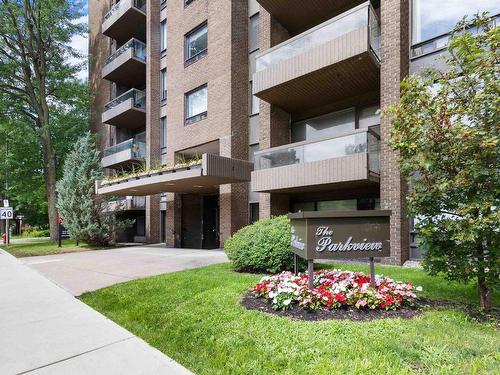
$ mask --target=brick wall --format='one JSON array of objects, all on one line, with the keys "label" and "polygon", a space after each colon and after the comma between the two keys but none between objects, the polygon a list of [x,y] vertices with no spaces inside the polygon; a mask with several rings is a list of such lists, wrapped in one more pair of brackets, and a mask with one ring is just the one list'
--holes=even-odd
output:
[{"label": "brick wall", "polygon": [[88,17],[89,37],[89,73],[90,111],[90,128],[91,132],[98,135],[99,144],[101,149],[108,145],[108,136],[110,126],[102,124],[101,119],[104,106],[110,99],[110,82],[101,78],[101,72],[109,53],[109,38],[105,37],[101,32],[104,15],[108,12],[110,5],[110,1],[94,0],[89,0],[89,13]]},{"label": "brick wall", "polygon": [[[151,0],[146,3],[146,57],[146,141],[147,145],[146,158],[146,163],[148,167],[160,164],[160,82],[159,78],[160,64],[160,0]],[[146,200],[146,241],[149,243],[156,243],[160,242],[160,195],[148,196]]]},{"label": "brick wall", "polygon": [[[400,81],[408,74],[409,64],[409,0],[387,0],[381,2],[382,50],[381,79],[381,107],[397,102],[400,95]],[[401,178],[399,170],[397,154],[388,147],[387,142],[391,126],[389,118],[383,117],[381,123],[382,146],[381,151],[381,203],[382,209],[392,209],[391,224],[391,257],[383,259],[385,263],[401,265],[409,258],[409,225],[406,212],[406,200],[407,186]]]},{"label": "brick wall", "polygon": [[[248,49],[247,45],[248,5],[247,0],[220,0],[216,1],[196,0],[185,7],[183,0],[171,0],[167,5],[168,40],[167,61],[167,87],[168,91],[167,108],[168,137],[167,154],[167,164],[175,164],[175,152],[218,140],[220,155],[248,160],[248,105],[247,101],[248,71]],[[248,184],[233,184],[220,186],[220,234],[222,242],[232,233],[248,222]],[[206,119],[189,125],[184,125],[184,101],[186,93],[204,84],[208,84],[208,115]],[[208,23],[208,52],[206,56],[188,66],[184,65],[184,39],[185,35],[204,22]],[[172,246],[179,246],[181,229],[179,223],[182,212],[182,205],[179,198],[174,194],[168,194],[166,229],[167,245]]]},{"label": "brick wall", "polygon": [[[273,106],[262,100],[260,102],[260,150],[262,150],[290,143],[290,131],[289,126],[290,118],[290,114],[275,106]],[[275,21],[267,11],[261,7],[260,12],[260,16],[261,28],[260,33],[261,43],[261,51],[264,51],[276,45],[289,38],[287,31],[281,25]],[[259,218],[268,218],[271,216],[287,213],[289,210],[288,196],[276,194],[261,193],[259,201]]]}]

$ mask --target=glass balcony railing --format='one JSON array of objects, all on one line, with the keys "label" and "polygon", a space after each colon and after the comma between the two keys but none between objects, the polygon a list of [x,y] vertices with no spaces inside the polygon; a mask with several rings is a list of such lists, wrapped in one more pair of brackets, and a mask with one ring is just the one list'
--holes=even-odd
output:
[{"label": "glass balcony railing", "polygon": [[362,153],[368,153],[369,166],[369,171],[380,174],[380,138],[376,130],[370,128],[366,130],[361,130],[354,133],[324,140],[299,142],[262,151],[255,154],[255,170],[266,169],[331,159]]},{"label": "glass balcony railing", "polygon": [[105,157],[113,155],[123,151],[130,150],[132,151],[132,158],[137,159],[141,159],[146,157],[146,151],[145,132],[143,132],[138,134],[133,138],[110,147],[105,149],[103,152],[103,156]]},{"label": "glass balcony railing", "polygon": [[272,48],[258,57],[256,61],[256,71],[258,72],[266,69],[280,62],[299,55],[320,45],[324,44],[363,27],[367,27],[370,47],[380,61],[380,23],[377,15],[370,3],[365,3],[326,22],[291,39]]},{"label": "glass balcony railing", "polygon": [[145,94],[143,91],[136,89],[132,89],[114,99],[105,105],[105,110],[111,109],[115,107],[121,103],[127,100],[132,99],[134,108],[138,108],[145,109],[146,105]]},{"label": "glass balcony railing", "polygon": [[145,62],[146,60],[146,44],[134,38],[133,38],[119,48],[112,54],[108,57],[106,61],[106,65],[110,63],[124,53],[131,49],[133,52],[133,56]]},{"label": "glass balcony railing", "polygon": [[146,0],[121,0],[116,4],[105,14],[104,19],[107,20],[122,9],[132,6],[144,12],[145,12],[146,6]]}]

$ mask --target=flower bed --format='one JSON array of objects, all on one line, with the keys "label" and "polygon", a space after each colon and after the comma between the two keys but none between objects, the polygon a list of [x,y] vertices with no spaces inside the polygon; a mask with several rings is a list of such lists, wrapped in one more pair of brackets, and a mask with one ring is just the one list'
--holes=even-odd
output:
[{"label": "flower bed", "polygon": [[314,273],[314,290],[308,290],[308,277],[307,273],[296,276],[290,272],[286,272],[273,276],[265,276],[250,290],[256,298],[266,299],[271,305],[273,309],[283,311],[298,306],[306,310],[313,311],[320,309],[337,309],[350,306],[360,309],[369,310],[395,310],[405,306],[412,306],[417,296],[415,291],[422,291],[421,287],[415,287],[411,284],[395,281],[388,277],[376,275],[376,289],[371,286],[370,277],[363,273],[337,270],[323,270]]}]

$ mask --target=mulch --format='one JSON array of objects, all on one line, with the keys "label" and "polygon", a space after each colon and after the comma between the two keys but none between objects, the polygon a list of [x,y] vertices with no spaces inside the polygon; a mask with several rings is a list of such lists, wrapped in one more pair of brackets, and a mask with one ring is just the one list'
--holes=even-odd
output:
[{"label": "mulch", "polygon": [[322,309],[313,312],[305,310],[297,305],[286,311],[277,311],[271,308],[271,304],[262,298],[255,298],[250,291],[241,299],[241,305],[248,309],[271,314],[282,317],[286,317],[298,320],[307,321],[340,320],[346,320],[363,322],[372,320],[392,318],[410,319],[420,315],[427,308],[450,308],[462,310],[472,317],[476,320],[485,321],[497,321],[497,325],[499,321],[499,315],[498,311],[487,316],[481,313],[475,308],[471,306],[448,301],[433,301],[421,298],[416,300],[415,305],[411,307],[405,307],[398,310],[359,310],[353,307],[346,307],[332,310]]}]

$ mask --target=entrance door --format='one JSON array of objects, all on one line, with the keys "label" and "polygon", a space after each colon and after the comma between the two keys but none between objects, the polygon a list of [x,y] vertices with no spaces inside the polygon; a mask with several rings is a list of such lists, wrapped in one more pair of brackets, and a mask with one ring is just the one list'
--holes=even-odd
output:
[{"label": "entrance door", "polygon": [[203,196],[203,236],[202,247],[206,249],[213,249],[219,247],[219,195],[212,195],[208,196]]},{"label": "entrance door", "polygon": [[190,194],[184,194],[181,196],[182,202],[181,229],[181,248],[191,248],[198,249],[202,247],[202,198],[200,195]]}]

